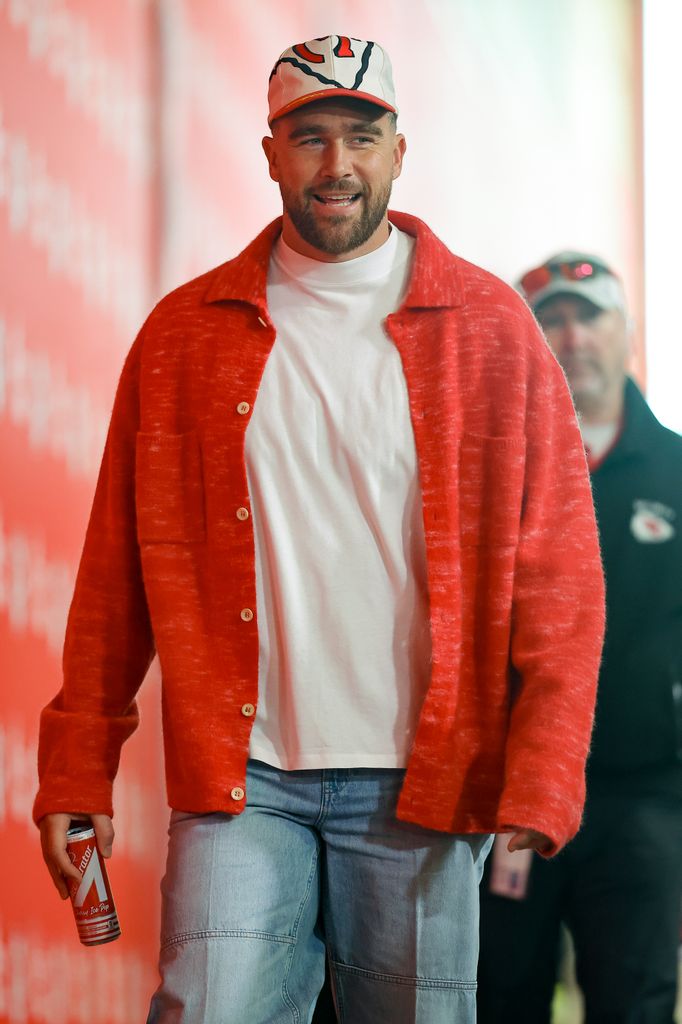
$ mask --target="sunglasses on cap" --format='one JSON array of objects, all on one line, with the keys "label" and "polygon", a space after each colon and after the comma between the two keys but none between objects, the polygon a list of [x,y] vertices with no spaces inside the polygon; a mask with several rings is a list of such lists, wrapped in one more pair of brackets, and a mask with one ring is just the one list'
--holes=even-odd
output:
[{"label": "sunglasses on cap", "polygon": [[613,275],[611,269],[605,264],[597,260],[584,258],[578,258],[573,260],[557,261],[550,261],[525,273],[519,283],[528,300],[532,304],[534,296],[554,280],[561,278],[573,282],[582,282],[601,274]]}]

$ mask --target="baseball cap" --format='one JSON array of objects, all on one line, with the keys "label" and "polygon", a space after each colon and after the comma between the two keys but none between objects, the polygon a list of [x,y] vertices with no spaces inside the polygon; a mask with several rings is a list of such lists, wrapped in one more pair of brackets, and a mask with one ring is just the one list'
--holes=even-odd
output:
[{"label": "baseball cap", "polygon": [[626,310],[625,296],[620,278],[603,260],[590,254],[577,251],[563,251],[549,258],[541,265],[525,273],[518,282],[518,288],[534,311],[549,299],[559,295],[576,295],[586,299],[602,310],[620,309],[624,314]]},{"label": "baseball cap", "polygon": [[390,60],[385,51],[376,43],[338,35],[330,35],[291,46],[281,54],[271,73],[268,87],[269,123],[297,108],[313,101],[338,96],[353,97],[371,102],[397,114]]}]

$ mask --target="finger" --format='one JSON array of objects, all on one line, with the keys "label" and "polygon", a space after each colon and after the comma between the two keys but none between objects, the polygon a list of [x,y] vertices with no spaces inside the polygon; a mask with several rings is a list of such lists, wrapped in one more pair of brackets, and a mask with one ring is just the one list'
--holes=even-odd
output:
[{"label": "finger", "polygon": [[43,857],[53,881],[61,897],[65,899],[68,895],[68,879],[79,880],[81,876],[78,870],[72,863],[66,851],[66,835],[71,819],[71,815],[61,814],[53,814],[45,817],[40,823],[41,843]]},{"label": "finger", "polygon": [[106,858],[111,857],[114,837],[114,829],[112,821],[109,816],[101,814],[94,814],[90,816],[95,832],[98,850]]},{"label": "finger", "polygon": [[509,841],[507,848],[509,852],[513,852],[528,848],[530,839],[528,832],[518,832],[513,834]]},{"label": "finger", "polygon": [[58,865],[48,862],[47,865],[49,873],[56,888],[61,898],[64,900],[68,899],[70,894],[68,885]]},{"label": "finger", "polygon": [[80,881],[81,874],[76,866],[72,863],[65,850],[54,848],[46,852],[45,859],[48,869],[52,875],[62,877],[66,880],[71,879],[75,881]]},{"label": "finger", "polygon": [[531,831],[523,831],[514,835],[510,840],[508,846],[508,851],[513,852],[528,849],[538,852],[546,852],[550,849],[552,844],[550,839],[543,834]]}]

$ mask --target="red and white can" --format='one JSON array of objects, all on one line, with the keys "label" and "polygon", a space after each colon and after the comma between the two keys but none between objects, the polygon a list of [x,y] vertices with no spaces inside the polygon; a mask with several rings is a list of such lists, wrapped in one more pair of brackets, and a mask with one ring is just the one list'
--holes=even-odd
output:
[{"label": "red and white can", "polygon": [[81,881],[69,880],[69,891],[79,936],[81,943],[89,946],[109,942],[119,937],[121,932],[104,861],[101,857],[97,848],[94,828],[87,822],[73,821],[67,833],[67,853],[71,861],[81,873]]}]

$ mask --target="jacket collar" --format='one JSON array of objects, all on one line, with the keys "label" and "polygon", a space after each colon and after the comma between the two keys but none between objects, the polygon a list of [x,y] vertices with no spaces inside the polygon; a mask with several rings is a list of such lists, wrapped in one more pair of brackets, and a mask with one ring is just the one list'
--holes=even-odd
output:
[{"label": "jacket collar", "polygon": [[605,463],[613,459],[644,453],[650,449],[657,433],[662,429],[660,424],[651,410],[635,381],[630,377],[626,377],[624,395],[623,420],[623,426],[621,434],[611,453],[604,461]]},{"label": "jacket collar", "polygon": [[[416,238],[416,247],[409,287],[402,308],[417,308],[450,307],[462,305],[464,300],[458,260],[420,219],[399,212],[389,211],[389,220],[398,228]],[[232,301],[245,302],[257,307],[262,312],[267,312],[266,289],[269,260],[272,247],[281,230],[282,222],[281,216],[268,225],[238,256],[217,268],[213,273],[204,297],[205,302]]]}]

